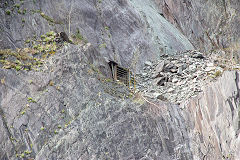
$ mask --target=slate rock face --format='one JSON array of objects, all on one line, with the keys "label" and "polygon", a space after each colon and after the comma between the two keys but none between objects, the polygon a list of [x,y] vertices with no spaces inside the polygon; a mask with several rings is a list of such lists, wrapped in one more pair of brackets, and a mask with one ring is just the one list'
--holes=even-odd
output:
[{"label": "slate rock face", "polygon": [[226,52],[233,52],[236,58],[239,58],[240,31],[239,26],[240,20],[238,15],[240,14],[240,1],[237,0],[233,1],[229,1],[221,0],[223,1],[215,0],[207,1],[197,0],[193,1],[187,0],[155,0],[155,1],[159,7],[160,13],[169,21],[173,24],[187,36],[195,47],[204,51],[209,51],[213,49],[225,49]]},{"label": "slate rock face", "polygon": [[23,158],[46,159],[162,159],[166,160],[179,159],[201,159],[205,157],[209,159],[219,159],[224,156],[236,159],[239,155],[239,93],[239,72],[225,72],[219,80],[205,87],[202,93],[196,97],[185,101],[179,105],[175,105],[151,99],[142,94],[136,94],[133,99],[128,89],[120,84],[106,80],[104,76],[94,71],[88,57],[98,57],[99,53],[91,51],[91,47],[84,51],[83,47],[67,45],[55,55],[48,59],[40,72],[28,71],[30,72],[1,69],[0,76],[4,81],[0,86],[0,139],[0,159],[19,159]]},{"label": "slate rock face", "polygon": [[[1,136],[0,151],[0,159],[21,159],[21,157],[39,159],[149,159],[171,159],[177,156],[183,157],[185,159],[192,159],[192,155],[189,147],[189,142],[186,130],[182,130],[186,125],[184,120],[181,116],[177,106],[171,106],[157,101],[156,104],[146,103],[142,96],[134,100],[127,98],[129,91],[123,85],[116,89],[119,84],[110,85],[111,82],[105,81],[102,75],[94,72],[89,65],[88,55],[94,54],[91,50],[84,52],[81,48],[70,45],[63,48],[62,51],[50,58],[40,72],[5,70],[1,69],[0,75],[0,79],[5,79],[4,84],[1,84],[1,99],[0,103],[1,113],[1,125],[0,132]],[[178,144],[182,144],[180,156],[175,154],[175,148]],[[171,117],[176,117],[180,123],[178,124]],[[50,85],[51,80],[54,84]]]},{"label": "slate rock face", "polygon": [[239,159],[240,155],[240,135],[239,130],[240,132],[239,97],[239,72],[225,72],[221,78],[216,82],[204,87],[203,92],[196,97],[186,101],[180,105],[180,108],[184,108],[185,112],[184,117],[189,120],[190,134],[191,139],[195,141],[191,143],[191,150],[194,156],[193,159],[197,159],[200,157],[207,159]]},{"label": "slate rock face", "polygon": [[[30,39],[36,35],[37,37],[51,30],[58,32],[66,32],[69,36],[74,34],[79,30],[83,37],[89,42],[104,56],[119,63],[126,67],[130,67],[133,60],[134,61],[138,61],[137,66],[140,66],[144,64],[145,60],[159,57],[160,54],[166,53],[170,54],[179,51],[183,51],[193,49],[193,47],[186,37],[181,33],[171,24],[158,14],[158,9],[154,7],[155,5],[152,1],[146,2],[144,1],[142,5],[137,2],[110,0],[105,1],[85,0],[78,1],[76,0],[66,0],[52,1],[45,0],[41,1],[22,2],[14,1],[0,2],[0,16],[2,17],[0,21],[0,31],[2,35],[0,38],[0,48],[16,48],[23,47],[25,40]],[[26,13],[21,13],[26,8]],[[19,9],[14,6],[19,5]],[[8,16],[7,11],[11,11]]]},{"label": "slate rock face", "polygon": [[[199,52],[177,59],[169,54],[194,49],[192,43],[200,49],[208,49],[217,44],[221,47],[231,46],[230,42],[237,42],[239,35],[237,25],[238,19],[233,13],[238,13],[238,0],[226,6],[214,4],[218,1],[202,1],[166,1],[160,5],[160,10],[153,1],[119,0],[106,1],[84,0],[34,1],[24,2],[10,1],[0,1],[0,48],[13,48],[24,47],[25,40],[41,35],[51,30],[58,32],[64,31],[68,34],[73,34],[79,29],[80,33],[90,42],[83,45],[72,45],[68,44],[47,59],[38,71],[16,71],[12,69],[0,69],[0,159],[8,160],[17,159],[147,159],[171,160],[176,159],[240,159],[240,142],[239,71],[226,71],[214,81],[205,86],[201,86],[201,92],[192,97],[185,98],[181,97],[179,103],[175,104],[168,102],[166,96],[175,94],[176,90],[168,86],[163,94],[150,92],[150,96],[144,93],[131,93],[128,88],[118,82],[111,81],[111,72],[105,58],[114,60],[126,67],[130,67],[133,61],[137,61],[137,66],[143,65],[147,61],[151,62],[143,69],[144,87],[152,84],[148,82],[152,77],[159,78],[165,76],[163,84],[184,85],[187,81],[194,82],[195,76],[199,76],[203,78],[202,73],[181,81],[181,75],[197,74],[198,66],[206,72],[210,73],[217,68],[210,63],[205,66],[203,56]],[[232,35],[233,39],[228,43],[227,37],[213,39],[214,29]],[[169,58],[154,71],[155,64],[150,61],[163,56]],[[208,17],[206,21],[202,20],[200,14],[193,15],[203,11],[198,7],[204,4],[204,12]],[[215,21],[224,8],[227,18],[220,18],[219,23]],[[180,31],[175,28],[167,20],[176,24]],[[229,22],[232,29],[228,31],[229,26],[221,27]],[[150,75],[149,71],[153,71],[156,75]],[[190,43],[184,34],[193,41]],[[210,30],[203,35],[208,26]],[[178,60],[184,60],[178,66]],[[202,25],[198,25],[201,20]],[[170,79],[165,77],[170,75]]]}]

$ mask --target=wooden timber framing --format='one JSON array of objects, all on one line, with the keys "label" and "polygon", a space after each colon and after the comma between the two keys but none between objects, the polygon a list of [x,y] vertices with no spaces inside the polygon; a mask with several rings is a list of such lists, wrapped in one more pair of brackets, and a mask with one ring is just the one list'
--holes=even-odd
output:
[{"label": "wooden timber framing", "polygon": [[135,78],[131,71],[129,69],[118,66],[118,64],[116,62],[112,61],[110,61],[109,64],[111,68],[113,80],[115,81],[119,81],[124,83],[124,84],[130,88],[133,88],[135,91]]}]

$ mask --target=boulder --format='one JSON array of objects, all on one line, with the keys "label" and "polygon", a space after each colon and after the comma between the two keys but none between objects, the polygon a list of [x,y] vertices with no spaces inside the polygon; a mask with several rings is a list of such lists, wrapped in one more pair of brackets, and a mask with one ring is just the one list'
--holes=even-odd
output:
[{"label": "boulder", "polygon": [[155,73],[158,73],[163,72],[165,65],[165,61],[164,60],[160,62],[155,68]]}]

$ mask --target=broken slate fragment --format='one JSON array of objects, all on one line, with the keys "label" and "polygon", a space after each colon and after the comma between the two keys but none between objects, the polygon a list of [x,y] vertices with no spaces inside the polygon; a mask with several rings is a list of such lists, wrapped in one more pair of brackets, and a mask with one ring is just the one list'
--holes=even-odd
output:
[{"label": "broken slate fragment", "polygon": [[178,82],[178,79],[177,78],[173,78],[172,81],[174,83]]},{"label": "broken slate fragment", "polygon": [[156,67],[156,73],[162,72],[164,70],[165,62],[164,60],[160,62]]},{"label": "broken slate fragment", "polygon": [[195,58],[203,59],[204,57],[202,53],[198,52],[194,52],[192,56],[190,57]]},{"label": "broken slate fragment", "polygon": [[164,86],[164,83],[167,82],[168,78],[166,77],[160,77],[155,80],[155,84],[160,86]]},{"label": "broken slate fragment", "polygon": [[152,66],[152,63],[150,61],[146,61],[145,64],[145,66]]}]

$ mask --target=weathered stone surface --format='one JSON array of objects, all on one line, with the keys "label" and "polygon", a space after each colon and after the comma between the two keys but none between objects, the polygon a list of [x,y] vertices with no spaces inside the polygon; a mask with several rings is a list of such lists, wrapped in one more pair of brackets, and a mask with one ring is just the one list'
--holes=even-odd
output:
[{"label": "weathered stone surface", "polygon": [[159,73],[163,71],[165,66],[165,61],[161,61],[156,67],[156,73]]},{"label": "weathered stone surface", "polygon": [[[192,159],[187,132],[176,126],[185,126],[184,121],[181,117],[177,106],[164,104],[160,102],[154,102],[150,103],[146,101],[147,99],[141,96],[135,100],[127,98],[129,92],[127,88],[121,85],[106,81],[102,75],[93,71],[89,64],[89,57],[98,57],[97,52],[93,55],[91,48],[85,52],[83,48],[70,45],[64,47],[62,51],[51,57],[43,67],[41,72],[27,71],[20,71],[1,69],[0,75],[0,79],[5,78],[5,83],[0,85],[0,106],[1,110],[0,127],[1,138],[0,145],[0,159],[16,159],[16,156],[40,160],[45,159],[151,159],[170,159],[180,157],[187,159]],[[179,124],[169,117],[176,117],[181,123]],[[176,145],[183,153],[175,153]],[[49,85],[49,81],[54,81],[54,85]],[[35,102],[29,101],[30,96]]]},{"label": "weathered stone surface", "polygon": [[[224,55],[229,49],[238,53],[239,46],[234,44],[239,42],[239,1],[178,1],[174,0],[156,1],[161,3],[159,11],[152,0],[111,0],[98,1],[88,0],[76,1],[72,0],[48,1],[44,0],[27,2],[11,1],[0,1],[0,48],[16,48],[24,46],[24,41],[36,35],[38,36],[51,30],[58,32],[64,31],[68,34],[73,34],[78,28],[91,44],[87,42],[84,46],[70,45],[65,45],[62,49],[45,61],[44,65],[37,71],[16,71],[12,69],[0,69],[0,159],[8,160],[23,159],[139,159],[158,159],[162,160],[185,159],[208,159],[212,160],[225,159],[240,159],[240,122],[239,91],[240,83],[238,71],[222,71],[227,70],[239,70],[240,66],[217,56]],[[133,95],[128,89],[120,83],[110,81],[111,73],[106,59],[113,59],[127,68],[136,62],[139,67],[149,60],[152,64],[143,68],[143,72],[137,76],[137,87],[139,92]],[[180,52],[193,49],[193,45],[202,50],[225,48],[226,51],[218,51],[216,57],[208,57],[197,51]],[[157,66],[163,59],[165,64],[161,67]],[[170,24],[167,19],[176,25],[180,31]],[[16,5],[21,3],[19,12]],[[154,81],[162,82],[157,86]],[[190,43],[184,35],[191,39]],[[229,35],[232,37],[229,42]]]},{"label": "weathered stone surface", "polygon": [[228,54],[225,53],[227,58],[232,53],[236,54],[235,58],[239,60],[239,56],[240,52],[239,50],[240,38],[240,29],[238,24],[240,23],[239,14],[240,16],[240,1],[238,0],[229,1],[223,0],[222,1],[216,0],[207,1],[199,0],[189,1],[191,0],[154,0],[159,7],[160,13],[169,21],[173,24],[189,38],[191,42],[195,47],[204,51],[209,51],[212,49],[225,49]]},{"label": "weathered stone surface", "polygon": [[[134,61],[138,61],[137,66],[142,66],[146,60],[150,60],[158,58],[160,54],[166,53],[171,54],[177,51],[191,50],[193,47],[186,37],[160,15],[158,14],[158,10],[152,1],[108,0],[101,1],[91,0],[83,0],[79,1],[73,0],[65,0],[53,1],[44,0],[40,1],[32,1],[19,3],[18,1],[7,1],[7,6],[2,0],[0,3],[0,32],[2,36],[0,38],[0,48],[16,48],[23,47],[25,40],[31,39],[34,35],[39,36],[51,30],[58,32],[65,31],[69,36],[75,34],[78,29],[83,36],[104,56],[119,63],[125,67],[130,67],[133,60]],[[26,9],[26,13],[22,14],[18,13],[18,9],[13,5],[17,5],[20,4],[20,11]],[[5,12],[14,9],[9,15]]]},{"label": "weathered stone surface", "polygon": [[[107,80],[90,66],[91,62],[101,61],[100,54],[91,49],[91,45],[87,47],[68,45],[48,59],[42,68],[41,72],[29,71],[30,72],[1,69],[0,78],[6,80],[0,84],[0,140],[0,159],[16,159],[16,156],[40,160],[45,159],[162,159],[166,160],[179,159],[220,159],[225,156],[236,160],[239,155],[239,125],[240,121],[239,116],[239,71],[225,72],[221,78],[204,87],[203,92],[192,98],[184,101],[179,105],[161,102],[166,100],[166,94],[150,91],[160,100],[149,99],[143,94],[136,94],[133,98],[129,98],[130,93],[126,87]],[[177,89],[173,88],[171,94],[175,94]],[[54,81],[54,85],[49,85],[49,81]],[[29,101],[29,97],[35,101]]]},{"label": "weathered stone surface", "polygon": [[220,77],[218,81],[204,87],[203,92],[196,97],[186,101],[181,104],[179,108],[184,108],[184,117],[193,123],[190,123],[189,126],[191,128],[190,135],[195,141],[191,142],[190,146],[192,146],[193,155],[193,159],[205,158],[206,159],[239,159],[240,155],[240,147],[239,149],[240,137],[239,131],[240,129],[239,122],[240,118],[239,111],[239,83],[240,85],[239,76],[240,72],[225,72],[222,77]]}]

